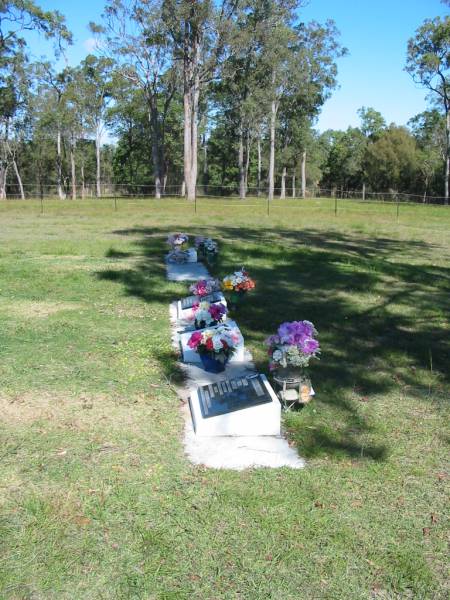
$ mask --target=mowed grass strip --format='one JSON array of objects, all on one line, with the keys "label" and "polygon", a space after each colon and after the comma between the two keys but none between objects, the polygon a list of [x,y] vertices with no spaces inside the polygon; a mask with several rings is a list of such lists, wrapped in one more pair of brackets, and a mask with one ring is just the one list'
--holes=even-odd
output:
[{"label": "mowed grass strip", "polygon": [[[0,598],[12,599],[220,598],[283,599],[447,598],[448,491],[449,295],[450,213],[443,207],[401,206],[398,223],[394,206],[341,202],[337,217],[330,201],[274,203],[267,218],[265,201],[250,199],[256,206],[199,200],[196,215],[192,204],[140,200],[120,201],[116,212],[112,201],[45,202],[42,216],[39,203],[0,203],[0,404],[1,408],[0,547]],[[179,378],[170,339],[168,303],[186,292],[184,285],[166,282],[163,259],[166,235],[175,229],[218,238],[222,254],[214,272],[221,277],[244,263],[258,284],[236,316],[260,369],[268,369],[263,341],[283,320],[310,319],[319,329],[323,357],[311,369],[317,397],[307,408],[284,415],[284,425],[291,442],[309,462],[303,471],[278,470],[214,471],[191,466],[183,455],[181,406],[174,390]]]}]

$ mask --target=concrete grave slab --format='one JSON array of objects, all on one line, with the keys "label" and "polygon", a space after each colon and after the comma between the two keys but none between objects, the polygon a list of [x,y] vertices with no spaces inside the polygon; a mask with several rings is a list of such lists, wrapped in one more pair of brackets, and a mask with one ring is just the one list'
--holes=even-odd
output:
[{"label": "concrete grave slab", "polygon": [[209,274],[205,266],[201,263],[191,263],[175,264],[166,262],[167,279],[171,281],[196,281],[199,279],[209,278]]},{"label": "concrete grave slab", "polygon": [[249,376],[227,379],[199,387],[191,393],[189,401],[194,429],[197,436],[280,436],[281,405],[277,397],[264,375],[253,374]]}]

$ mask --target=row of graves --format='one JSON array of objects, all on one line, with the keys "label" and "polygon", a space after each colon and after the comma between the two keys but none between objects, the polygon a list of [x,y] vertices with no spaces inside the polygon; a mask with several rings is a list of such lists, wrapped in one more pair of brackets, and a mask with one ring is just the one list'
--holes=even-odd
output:
[{"label": "row of graves", "polygon": [[[276,333],[266,340],[271,383],[264,373],[257,372],[236,319],[241,304],[257,285],[244,267],[220,280],[211,277],[207,267],[215,263],[218,253],[218,243],[208,238],[196,237],[194,247],[188,248],[189,235],[175,232],[167,240],[171,249],[166,258],[168,279],[185,282],[189,295],[172,303],[171,312],[174,344],[180,353],[181,365],[186,375],[188,408],[185,445],[189,456],[196,462],[212,466],[244,468],[250,466],[290,466],[296,468],[304,466],[304,462],[281,435],[281,410],[308,403],[314,394],[306,369],[310,359],[316,357],[320,350],[315,327],[308,321],[298,321],[281,324]],[[213,457],[220,453],[218,463]]]}]

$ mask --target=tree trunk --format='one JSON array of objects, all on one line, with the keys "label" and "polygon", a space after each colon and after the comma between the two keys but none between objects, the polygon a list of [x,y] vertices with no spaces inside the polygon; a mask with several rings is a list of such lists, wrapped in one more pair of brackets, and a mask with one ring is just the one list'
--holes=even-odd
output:
[{"label": "tree trunk", "polygon": [[198,130],[198,107],[200,91],[200,80],[198,72],[200,57],[200,33],[197,31],[191,32],[191,24],[187,20],[184,25],[184,58],[183,71],[184,87],[183,94],[184,116],[184,176],[186,187],[186,199],[195,201],[196,193],[197,176],[198,166],[197,160]]},{"label": "tree trunk", "polygon": [[245,182],[244,154],[244,138],[243,125],[241,120],[241,124],[239,130],[239,148],[238,155],[239,177],[239,193],[240,199],[245,199],[246,195]]},{"label": "tree trunk", "polygon": [[206,137],[206,132],[203,136],[202,147],[203,145],[203,182],[204,194],[207,195],[208,193],[209,178],[208,171],[208,145]]},{"label": "tree trunk", "polygon": [[101,182],[101,129],[99,125],[97,125],[96,134],[96,193],[97,197],[102,197]]},{"label": "tree trunk", "polygon": [[18,167],[16,160],[13,157],[12,162],[13,166],[16,177],[18,183],[20,194],[21,199],[23,200],[25,199],[25,195],[22,181]]},{"label": "tree trunk", "polygon": [[295,198],[296,196],[296,179],[295,170],[292,175],[292,198]]},{"label": "tree trunk", "polygon": [[262,161],[261,140],[261,135],[259,132],[258,136],[257,147],[258,160],[257,169],[257,196],[259,197],[261,193],[261,181]]},{"label": "tree trunk", "polygon": [[365,201],[366,191],[366,186],[365,182],[363,182],[362,191],[362,200]]},{"label": "tree trunk", "polygon": [[302,198],[305,199],[306,197],[306,150],[304,150],[302,154],[301,173],[301,182]]},{"label": "tree trunk", "polygon": [[198,110],[199,88],[199,84],[197,81],[192,88],[186,90],[184,94],[184,174],[186,189],[186,196],[188,200],[194,200],[196,195],[197,172],[198,168],[197,159],[197,124]]},{"label": "tree trunk", "polygon": [[63,200],[66,196],[63,189],[62,174],[62,147],[61,132],[58,127],[57,136],[57,191],[59,199]]},{"label": "tree trunk", "polygon": [[156,99],[153,95],[150,99],[149,111],[148,115],[152,136],[152,158],[155,187],[155,198],[160,199],[163,185],[163,168],[161,152],[161,139],[158,112],[158,108],[156,103]]},{"label": "tree trunk", "polygon": [[268,181],[269,187],[268,194],[269,200],[273,200],[274,194],[275,167],[275,133],[276,121],[277,107],[277,103],[274,99],[271,104],[270,129],[270,143],[269,164],[269,168]]},{"label": "tree trunk", "polygon": [[71,186],[72,190],[71,197],[72,195],[72,200],[76,200],[77,195],[76,186],[76,175],[75,152],[75,141],[71,139],[70,148],[70,152],[71,174]]},{"label": "tree trunk", "polygon": [[245,149],[245,157],[244,178],[245,192],[247,195],[248,189],[248,177],[250,161],[250,133],[249,128],[247,131]]},{"label": "tree trunk", "polygon": [[449,205],[449,188],[450,166],[450,111],[447,111],[446,118],[446,150],[445,173],[445,187],[444,185],[445,191],[445,205]]},{"label": "tree trunk", "polygon": [[286,197],[286,180],[287,170],[286,166],[284,166],[282,171],[281,182],[280,199],[285,199]]},{"label": "tree trunk", "polygon": [[8,167],[8,164],[2,161],[0,164],[0,199],[6,199],[7,195],[6,194],[6,183]]},{"label": "tree trunk", "polygon": [[85,177],[84,168],[84,164],[82,161],[81,168],[81,198],[84,199],[85,197]]}]

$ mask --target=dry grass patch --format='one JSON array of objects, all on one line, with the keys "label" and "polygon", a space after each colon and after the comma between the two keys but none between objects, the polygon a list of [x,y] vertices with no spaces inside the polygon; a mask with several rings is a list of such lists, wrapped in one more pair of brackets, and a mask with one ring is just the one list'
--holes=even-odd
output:
[{"label": "dry grass patch", "polygon": [[71,311],[78,310],[84,306],[81,303],[67,302],[35,301],[15,300],[12,303],[0,302],[0,311],[6,312],[14,317],[25,318],[46,318],[54,314],[64,311]]}]

